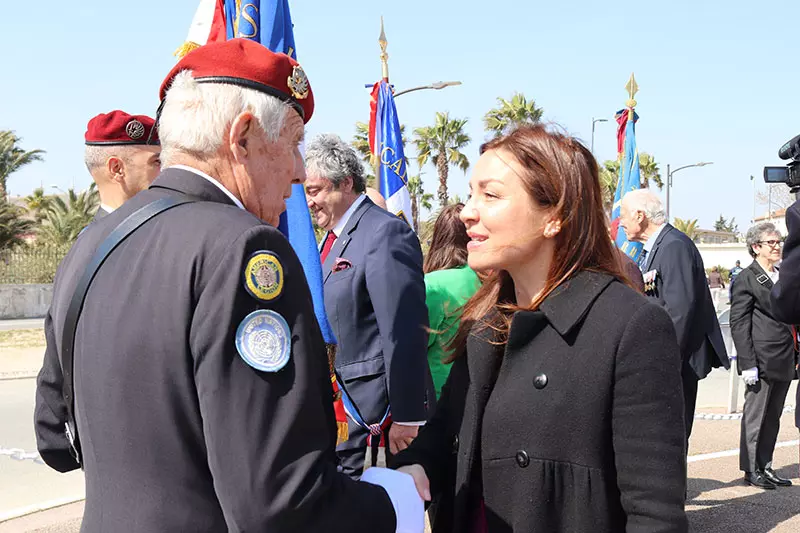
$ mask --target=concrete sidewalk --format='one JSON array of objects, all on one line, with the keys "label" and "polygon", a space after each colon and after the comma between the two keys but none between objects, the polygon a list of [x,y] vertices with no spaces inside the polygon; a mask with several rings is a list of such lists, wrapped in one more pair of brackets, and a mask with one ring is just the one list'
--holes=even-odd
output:
[{"label": "concrete sidewalk", "polygon": [[40,329],[44,327],[44,318],[39,318],[37,319],[22,319],[0,320],[0,331],[6,331],[22,329]]}]

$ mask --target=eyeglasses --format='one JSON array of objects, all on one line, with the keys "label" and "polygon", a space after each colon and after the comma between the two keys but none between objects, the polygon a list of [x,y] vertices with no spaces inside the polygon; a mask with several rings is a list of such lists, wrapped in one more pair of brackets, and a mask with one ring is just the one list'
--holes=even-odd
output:
[{"label": "eyeglasses", "polygon": [[768,240],[766,241],[757,241],[758,244],[763,245],[765,244],[770,246],[771,247],[781,246],[783,245],[783,241],[779,240]]}]

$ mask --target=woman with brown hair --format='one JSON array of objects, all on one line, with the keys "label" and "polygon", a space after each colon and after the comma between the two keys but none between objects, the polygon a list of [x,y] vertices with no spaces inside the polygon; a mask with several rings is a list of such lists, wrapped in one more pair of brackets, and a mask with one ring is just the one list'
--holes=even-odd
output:
[{"label": "woman with brown hair", "polygon": [[460,214],[470,236],[468,264],[474,269],[494,272],[467,304],[453,346],[453,365],[433,419],[425,425],[412,445],[394,458],[393,465],[413,476],[423,498],[443,501],[433,520],[433,532],[686,532],[688,527],[684,509],[686,466],[679,349],[672,324],[666,312],[626,285],[607,231],[595,160],[582,143],[539,125],[521,128],[488,144],[470,179],[471,197]]},{"label": "woman with brown hair", "polygon": [[434,225],[431,245],[424,263],[426,294],[426,302],[429,316],[428,361],[438,399],[452,363],[444,361],[450,358],[449,346],[455,336],[463,307],[481,285],[477,275],[467,264],[467,244],[469,240],[464,223],[459,219],[464,203],[457,203],[443,207]]}]

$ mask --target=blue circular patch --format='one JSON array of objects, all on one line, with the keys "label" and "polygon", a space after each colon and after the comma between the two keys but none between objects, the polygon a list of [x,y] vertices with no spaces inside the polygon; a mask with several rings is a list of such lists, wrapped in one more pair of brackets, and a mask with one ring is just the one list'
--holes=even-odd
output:
[{"label": "blue circular patch", "polygon": [[266,372],[276,372],[282,369],[288,362],[290,358],[290,329],[285,319],[278,313],[272,310],[258,310],[249,314],[238,326],[236,334],[236,348],[243,360],[252,367],[258,370]]}]

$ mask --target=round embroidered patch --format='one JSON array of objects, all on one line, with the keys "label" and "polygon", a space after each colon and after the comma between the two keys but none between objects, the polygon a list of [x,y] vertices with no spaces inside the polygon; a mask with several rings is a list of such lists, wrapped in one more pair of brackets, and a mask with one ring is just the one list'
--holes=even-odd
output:
[{"label": "round embroidered patch", "polygon": [[284,273],[282,265],[277,255],[266,251],[258,251],[251,255],[244,270],[244,285],[248,293],[260,302],[269,302],[276,299],[282,294],[284,283]]},{"label": "round embroidered patch", "polygon": [[272,310],[258,310],[251,313],[240,323],[236,333],[236,348],[243,360],[250,366],[258,370],[266,372],[276,372],[282,369],[288,362],[290,358],[290,331],[286,320],[278,313]]}]

